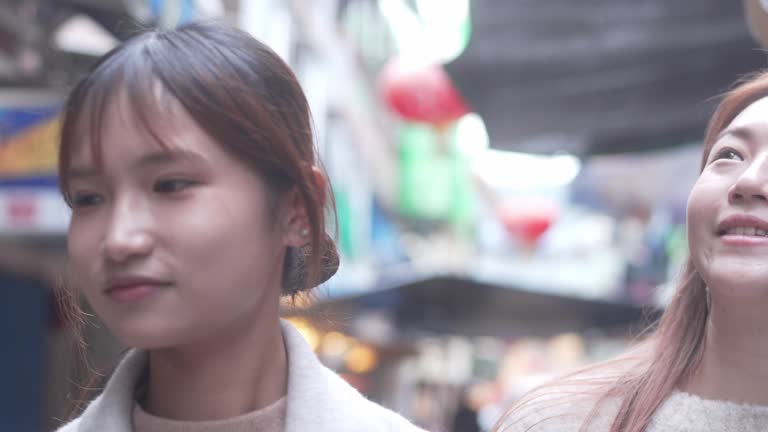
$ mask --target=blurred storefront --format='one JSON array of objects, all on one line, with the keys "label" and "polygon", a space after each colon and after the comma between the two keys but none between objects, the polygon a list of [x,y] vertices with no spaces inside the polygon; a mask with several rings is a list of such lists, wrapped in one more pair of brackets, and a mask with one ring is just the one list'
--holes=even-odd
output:
[{"label": "blurred storefront", "polygon": [[[0,415],[3,425],[19,419],[17,430],[41,430],[65,415],[77,393],[69,372],[83,369],[50,289],[65,276],[64,239],[69,211],[58,196],[55,172],[57,117],[65,90],[96,58],[132,31],[126,22],[170,26],[195,18],[218,17],[244,28],[274,48],[296,71],[311,102],[318,146],[334,187],[342,265],[339,273],[310,299],[284,307],[286,312],[324,361],[367,395],[435,431],[450,431],[457,411],[477,416],[486,430],[504,407],[527,389],[565,369],[619,352],[663,308],[685,252],[685,200],[697,174],[700,143],[710,99],[742,74],[764,66],[764,58],[754,49],[739,5],[709,1],[665,7],[666,2],[620,2],[592,14],[560,1],[508,5],[496,0],[390,0],[42,1],[10,1],[0,6],[0,260],[0,286],[6,294],[3,330],[17,349],[3,370],[19,370],[31,394],[12,393],[15,405]],[[100,328],[89,326],[90,355],[97,370],[108,371],[121,349]],[[622,8],[644,18],[634,24],[637,32],[622,36],[621,28],[631,20]]]},{"label": "blurred storefront", "polygon": [[[298,37],[338,62],[331,76],[344,78],[345,88],[326,95],[333,120],[324,133],[325,157],[340,203],[339,227],[345,258],[340,273],[323,288],[319,300],[299,310],[288,309],[314,339],[326,359],[372,397],[409,415],[431,430],[449,430],[459,407],[478,413],[483,428],[489,428],[503,407],[537,383],[562,370],[616,354],[651,322],[667,302],[686,251],[684,223],[687,194],[697,177],[701,139],[715,97],[742,75],[764,66],[764,58],[756,53],[740,6],[711,2],[676,5],[622,2],[592,12],[561,2],[509,5],[494,1],[349,1],[337,4],[335,39],[321,38],[304,24]],[[356,345],[378,353],[371,371],[355,371]],[[339,334],[349,342],[344,349],[335,344]]]},{"label": "blurred storefront", "polygon": [[68,418],[93,375],[110,370],[122,348],[98,325],[85,325],[88,357],[81,356],[79,344],[70,332],[71,326],[54,291],[55,286],[66,283],[65,235],[70,213],[58,190],[57,169],[59,116],[67,90],[99,57],[140,26],[160,23],[168,25],[211,14],[230,19],[234,12],[219,2],[169,1],[115,1],[59,0],[53,1],[8,1],[0,3],[0,289],[3,295],[1,332],[9,347],[0,364],[10,383],[0,393],[0,425],[3,430],[28,431],[48,430]]}]

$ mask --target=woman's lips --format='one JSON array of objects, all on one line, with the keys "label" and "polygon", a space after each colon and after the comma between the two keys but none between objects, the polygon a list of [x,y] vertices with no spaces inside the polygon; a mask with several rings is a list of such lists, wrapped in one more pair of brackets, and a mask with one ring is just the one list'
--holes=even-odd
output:
[{"label": "woman's lips", "polygon": [[129,303],[139,301],[159,290],[171,284],[162,280],[151,278],[134,276],[124,277],[114,278],[109,281],[108,287],[104,292],[112,299],[121,303]]},{"label": "woman's lips", "polygon": [[732,234],[727,234],[720,236],[721,241],[727,245],[738,246],[761,246],[768,245],[768,237],[762,236],[752,236],[748,235]]},{"label": "woman's lips", "polygon": [[768,245],[768,236],[765,235],[768,231],[768,222],[761,217],[757,217],[753,215],[741,213],[736,213],[725,218],[717,225],[717,235],[724,244],[731,246],[761,246]]},{"label": "woman's lips", "polygon": [[111,288],[107,290],[107,295],[114,300],[120,303],[130,303],[140,301],[158,290],[162,287],[156,284],[140,283],[141,284],[128,285],[124,285]]}]

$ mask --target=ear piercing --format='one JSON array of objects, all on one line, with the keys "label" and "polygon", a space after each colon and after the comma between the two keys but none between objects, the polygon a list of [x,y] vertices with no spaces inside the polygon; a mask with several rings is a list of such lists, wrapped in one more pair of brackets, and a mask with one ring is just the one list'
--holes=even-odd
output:
[{"label": "ear piercing", "polygon": [[299,233],[301,237],[307,237],[309,234],[309,229],[305,227],[301,229]]}]

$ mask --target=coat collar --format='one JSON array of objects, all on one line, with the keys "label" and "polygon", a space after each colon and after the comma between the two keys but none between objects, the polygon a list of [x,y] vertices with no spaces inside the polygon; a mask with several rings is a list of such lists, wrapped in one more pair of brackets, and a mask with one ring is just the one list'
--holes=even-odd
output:
[{"label": "coat collar", "polygon": [[[322,365],[298,331],[285,321],[280,321],[288,358],[288,380],[287,409],[285,427],[286,432],[296,432],[309,430],[324,431],[421,431],[398,415],[369,401],[336,374]],[[131,420],[134,401],[134,389],[146,366],[148,359],[147,352],[131,349],[120,363],[107,384],[102,394],[92,402],[77,421],[79,425],[76,430],[80,432],[132,432]]]}]

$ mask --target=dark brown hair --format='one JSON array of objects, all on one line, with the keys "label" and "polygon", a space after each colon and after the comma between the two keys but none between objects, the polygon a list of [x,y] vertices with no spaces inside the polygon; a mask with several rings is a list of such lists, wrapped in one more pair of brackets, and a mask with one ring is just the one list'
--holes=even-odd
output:
[{"label": "dark brown hair", "polygon": [[[161,100],[167,96],[178,102],[201,128],[227,151],[262,177],[275,197],[295,188],[301,196],[306,209],[311,237],[301,263],[304,274],[299,286],[284,287],[282,293],[292,295],[327,279],[328,264],[336,259],[335,246],[325,233],[326,207],[334,214],[333,201],[327,181],[319,186],[312,169],[320,164],[315,150],[311,118],[306,98],[294,74],[285,62],[269,48],[241,30],[213,22],[187,24],[172,30],[152,30],[136,35],[106,54],[74,88],[65,104],[59,163],[61,191],[69,203],[67,183],[72,148],[79,142],[89,141],[98,160],[101,154],[100,136],[106,107],[120,97],[126,97],[132,115],[157,142],[162,143],[162,126],[169,118]],[[295,275],[287,275],[284,280],[295,280]],[[295,259],[289,251],[285,260]],[[158,86],[164,95],[158,95]]]}]

